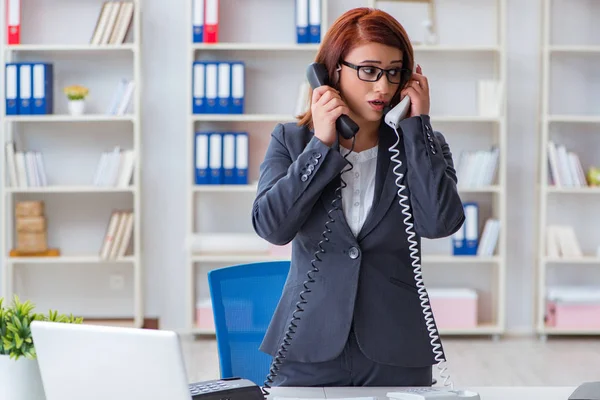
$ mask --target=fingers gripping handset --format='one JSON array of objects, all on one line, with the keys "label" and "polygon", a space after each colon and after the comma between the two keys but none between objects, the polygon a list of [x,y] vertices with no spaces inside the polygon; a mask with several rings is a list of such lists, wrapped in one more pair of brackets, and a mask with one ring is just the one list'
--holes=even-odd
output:
[{"label": "fingers gripping handset", "polygon": [[411,104],[409,95],[406,95],[396,106],[386,113],[384,119],[387,124],[393,129],[397,129],[399,125],[400,121],[404,119],[410,110]]},{"label": "fingers gripping handset", "polygon": [[309,65],[307,69],[307,78],[313,90],[313,101],[311,106],[315,128],[315,135],[321,136],[319,138],[327,142],[331,142],[336,138],[332,137],[337,130],[345,139],[350,139],[355,136],[360,127],[347,115],[349,111],[347,107],[336,90],[328,86],[328,72],[324,64],[315,62]]}]

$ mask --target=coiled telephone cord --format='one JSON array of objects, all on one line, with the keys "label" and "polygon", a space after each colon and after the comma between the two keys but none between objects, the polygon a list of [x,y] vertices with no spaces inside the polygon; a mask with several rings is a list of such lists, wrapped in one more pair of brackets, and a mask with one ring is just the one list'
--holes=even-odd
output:
[{"label": "coiled telephone cord", "polygon": [[419,253],[417,241],[415,239],[414,224],[411,222],[412,216],[408,202],[408,196],[402,193],[407,187],[401,183],[405,175],[397,170],[402,166],[402,162],[399,158],[400,152],[398,148],[400,140],[400,136],[396,128],[394,128],[397,140],[389,149],[390,153],[394,153],[390,160],[397,164],[393,169],[393,173],[397,176],[395,182],[398,189],[397,193],[400,198],[399,203],[402,207],[402,212],[405,217],[404,222],[408,239],[410,252],[416,283],[427,328],[431,341],[432,348],[435,355],[440,376],[444,381],[444,386],[454,387],[449,375],[446,372],[445,360],[441,348],[441,344],[430,305],[428,305],[428,295],[422,278],[421,259]]},{"label": "coiled telephone cord", "polygon": [[270,389],[274,379],[279,371],[279,367],[285,358],[292,339],[297,327],[297,322],[302,318],[298,315],[304,311],[303,307],[307,302],[304,296],[312,291],[308,285],[315,282],[313,274],[320,272],[316,262],[323,262],[319,255],[325,253],[324,244],[330,241],[328,236],[332,231],[328,225],[337,221],[331,215],[340,209],[339,204],[342,200],[342,191],[347,185],[341,176],[345,173],[353,170],[353,165],[347,158],[349,154],[353,151],[355,144],[355,137],[353,137],[351,148],[349,152],[344,156],[350,167],[340,173],[340,185],[336,188],[334,200],[332,202],[332,207],[328,212],[328,219],[325,225],[325,229],[322,234],[323,239],[317,244],[318,249],[314,254],[314,258],[311,262],[312,269],[307,272],[307,280],[303,283],[304,289],[299,295],[301,300],[296,303],[296,309],[293,314],[285,336],[279,350],[273,360],[267,377],[263,385],[262,390],[265,400],[270,393],[267,389]]}]

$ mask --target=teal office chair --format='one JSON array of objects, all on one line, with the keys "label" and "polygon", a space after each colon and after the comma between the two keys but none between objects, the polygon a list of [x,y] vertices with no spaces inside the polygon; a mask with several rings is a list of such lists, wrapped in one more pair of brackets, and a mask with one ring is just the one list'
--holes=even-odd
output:
[{"label": "teal office chair", "polygon": [[272,357],[260,351],[259,348],[282,292],[290,266],[290,261],[273,261],[238,265],[212,270],[207,274],[215,326],[221,378],[237,376],[248,379],[262,387],[269,372]]}]

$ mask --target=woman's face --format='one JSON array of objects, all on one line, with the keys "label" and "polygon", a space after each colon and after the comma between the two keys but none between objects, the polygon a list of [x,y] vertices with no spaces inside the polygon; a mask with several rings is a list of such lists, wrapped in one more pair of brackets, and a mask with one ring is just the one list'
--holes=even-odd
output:
[{"label": "woman's face", "polygon": [[[385,106],[388,105],[400,87],[400,82],[403,75],[403,56],[400,49],[377,43],[369,43],[353,48],[341,62],[341,67],[339,83],[339,87],[341,94],[351,111],[351,116],[357,123],[366,122],[377,122],[381,120]],[[378,70],[377,68],[388,70],[387,74]],[[379,79],[374,81],[380,75]]]}]

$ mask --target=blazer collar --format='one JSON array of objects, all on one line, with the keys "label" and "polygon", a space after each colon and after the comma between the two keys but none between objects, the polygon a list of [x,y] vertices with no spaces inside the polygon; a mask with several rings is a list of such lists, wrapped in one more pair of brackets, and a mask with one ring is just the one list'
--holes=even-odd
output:
[{"label": "blazer collar", "polygon": [[[379,131],[380,135],[379,140],[373,204],[365,222],[358,235],[357,240],[361,240],[369,234],[378,224],[385,215],[396,196],[397,188],[395,181],[395,176],[393,170],[396,165],[390,158],[395,154],[388,150],[397,140],[395,132],[382,120]],[[327,185],[321,197],[322,204],[328,212],[333,208],[334,200],[336,200],[337,190],[341,183],[339,175]],[[329,214],[336,221],[330,226],[341,225],[347,234],[353,236],[352,232],[344,215],[341,198],[335,202],[339,209]],[[400,136],[400,141],[398,145],[400,152],[399,159],[404,159],[402,140],[402,136]],[[406,174],[405,162],[401,167],[397,169],[399,173]],[[349,169],[349,165],[343,169],[345,170]]]}]

